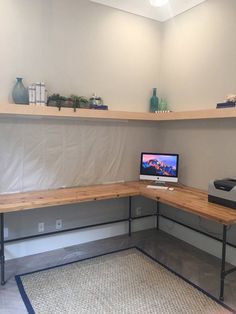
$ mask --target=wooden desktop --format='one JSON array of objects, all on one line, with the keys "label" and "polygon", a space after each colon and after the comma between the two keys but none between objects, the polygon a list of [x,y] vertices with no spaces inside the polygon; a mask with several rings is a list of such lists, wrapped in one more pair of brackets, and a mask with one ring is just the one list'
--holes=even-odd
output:
[{"label": "wooden desktop", "polygon": [[[93,201],[126,197],[129,199],[129,213],[128,218],[117,221],[110,221],[99,224],[93,225],[94,226],[125,221],[129,222],[129,235],[131,235],[131,225],[133,218],[131,212],[131,200],[133,196],[141,196],[156,201],[157,205],[157,209],[155,215],[157,218],[157,230],[159,227],[159,218],[161,215],[159,208],[159,203],[167,204],[201,217],[214,221],[223,225],[222,250],[221,270],[220,277],[221,281],[220,286],[220,299],[223,300],[224,296],[224,281],[226,276],[230,273],[236,270],[235,268],[225,271],[226,246],[227,226],[231,225],[236,223],[236,212],[235,210],[208,202],[207,193],[201,190],[181,185],[175,185],[173,190],[164,190],[148,189],[146,182],[136,181],[138,182],[129,182],[116,184],[88,186],[84,187],[77,187],[42,191],[26,192],[11,194],[0,195],[0,224],[1,246],[0,258],[1,266],[1,284],[5,284],[5,271],[4,266],[5,262],[4,251],[4,245],[6,241],[4,239],[4,213],[16,212],[38,208],[60,205],[72,204]],[[92,225],[80,227],[81,228],[91,227]],[[46,235],[44,234],[32,236],[33,237]],[[71,230],[64,230],[61,232],[71,231]],[[58,231],[53,233],[59,233]]]}]

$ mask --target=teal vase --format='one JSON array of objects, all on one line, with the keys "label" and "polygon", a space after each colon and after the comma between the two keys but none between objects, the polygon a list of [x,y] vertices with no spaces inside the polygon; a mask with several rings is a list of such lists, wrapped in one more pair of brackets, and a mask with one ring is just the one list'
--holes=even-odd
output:
[{"label": "teal vase", "polygon": [[154,112],[158,111],[158,106],[159,100],[157,96],[157,89],[155,88],[153,88],[153,94],[150,100],[150,112]]},{"label": "teal vase", "polygon": [[16,82],[13,88],[12,93],[12,97],[15,104],[29,104],[28,90],[27,89],[23,84],[22,80],[24,80],[21,78],[16,78]]}]

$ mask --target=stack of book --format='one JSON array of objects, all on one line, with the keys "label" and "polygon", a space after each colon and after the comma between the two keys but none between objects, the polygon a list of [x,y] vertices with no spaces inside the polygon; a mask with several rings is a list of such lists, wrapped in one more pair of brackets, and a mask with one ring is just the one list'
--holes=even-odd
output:
[{"label": "stack of book", "polygon": [[43,106],[47,104],[47,91],[45,87],[45,83],[43,82],[32,83],[28,88],[29,96],[29,104],[32,105],[43,105]]},{"label": "stack of book", "polygon": [[236,103],[234,102],[225,102],[223,103],[218,103],[216,107],[217,109],[226,108],[232,108],[236,107]]}]

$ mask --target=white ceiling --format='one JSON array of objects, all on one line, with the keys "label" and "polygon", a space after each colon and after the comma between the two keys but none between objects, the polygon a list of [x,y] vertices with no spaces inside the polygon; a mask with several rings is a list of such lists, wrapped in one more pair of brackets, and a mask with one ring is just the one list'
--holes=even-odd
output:
[{"label": "white ceiling", "polygon": [[207,0],[169,0],[169,4],[162,7],[155,7],[151,6],[149,0],[90,0],[90,1],[115,8],[124,11],[156,20],[162,22],[167,20],[192,8]]}]

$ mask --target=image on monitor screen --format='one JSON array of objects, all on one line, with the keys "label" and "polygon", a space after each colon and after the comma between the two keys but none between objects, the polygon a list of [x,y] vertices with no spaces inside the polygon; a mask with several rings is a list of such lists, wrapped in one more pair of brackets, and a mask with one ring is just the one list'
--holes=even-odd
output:
[{"label": "image on monitor screen", "polygon": [[140,178],[142,179],[155,180],[168,181],[177,182],[178,172],[178,154],[170,154],[148,153],[142,153],[141,155],[140,174]]}]

